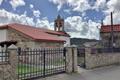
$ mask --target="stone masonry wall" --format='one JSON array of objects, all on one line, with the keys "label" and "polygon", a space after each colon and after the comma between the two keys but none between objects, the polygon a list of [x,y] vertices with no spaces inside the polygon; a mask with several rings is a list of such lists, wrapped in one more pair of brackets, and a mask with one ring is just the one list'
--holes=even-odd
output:
[{"label": "stone masonry wall", "polygon": [[18,42],[17,45],[18,47],[27,48],[34,48],[47,47],[63,47],[64,43],[52,42],[47,42],[39,41],[35,41],[29,37],[23,34],[11,29],[8,29],[8,40],[16,40]]},{"label": "stone masonry wall", "polygon": [[35,42],[35,46],[36,48],[45,47],[52,47],[50,48],[55,47],[63,47],[64,45],[64,43],[52,42]]},{"label": "stone masonry wall", "polygon": [[85,56],[86,54],[86,68],[89,69],[98,67],[105,66],[113,64],[120,64],[120,53],[101,53],[91,54],[91,50],[92,49],[88,48],[86,50]]},{"label": "stone masonry wall", "polygon": [[16,55],[17,51],[18,50],[10,50],[9,53],[9,59],[8,57],[9,62],[5,64],[1,64],[0,67],[0,80],[17,80],[17,74],[16,70],[17,66],[17,53]]},{"label": "stone masonry wall", "polygon": [[25,48],[26,47],[34,47],[34,41],[29,37],[28,37],[25,35],[16,31],[17,30],[9,29],[8,30],[8,40],[14,40],[18,42],[17,45],[19,47]]}]

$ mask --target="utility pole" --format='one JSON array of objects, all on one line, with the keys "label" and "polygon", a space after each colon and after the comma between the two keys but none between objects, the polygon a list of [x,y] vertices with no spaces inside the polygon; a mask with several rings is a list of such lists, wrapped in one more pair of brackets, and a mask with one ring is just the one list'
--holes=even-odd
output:
[{"label": "utility pole", "polygon": [[113,13],[111,11],[111,46],[113,49],[114,45],[114,35],[113,22]]}]

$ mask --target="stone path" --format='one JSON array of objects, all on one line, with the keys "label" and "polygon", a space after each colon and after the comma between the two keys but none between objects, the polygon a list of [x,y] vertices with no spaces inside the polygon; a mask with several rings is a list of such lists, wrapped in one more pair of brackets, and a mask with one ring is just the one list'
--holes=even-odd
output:
[{"label": "stone path", "polygon": [[101,68],[93,69],[94,70],[89,70],[79,69],[79,73],[80,71],[81,73],[65,74],[61,74],[49,77],[40,79],[35,79],[38,80],[120,80],[120,66],[116,65],[112,66],[110,66]]}]

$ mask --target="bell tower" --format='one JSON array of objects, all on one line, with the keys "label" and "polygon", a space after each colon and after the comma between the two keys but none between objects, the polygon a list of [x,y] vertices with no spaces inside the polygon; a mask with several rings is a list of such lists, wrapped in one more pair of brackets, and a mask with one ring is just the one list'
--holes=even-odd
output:
[{"label": "bell tower", "polygon": [[54,22],[54,30],[56,31],[60,31],[64,32],[64,19],[62,19],[60,15],[58,15],[56,20]]}]

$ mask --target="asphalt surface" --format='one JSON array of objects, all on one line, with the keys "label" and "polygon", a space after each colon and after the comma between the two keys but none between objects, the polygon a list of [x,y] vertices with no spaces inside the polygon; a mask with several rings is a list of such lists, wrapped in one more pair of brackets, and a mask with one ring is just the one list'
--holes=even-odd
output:
[{"label": "asphalt surface", "polygon": [[94,69],[90,70],[86,70],[79,68],[79,73],[65,74],[66,73],[62,74],[56,75],[45,78],[37,79],[35,80],[120,80],[120,65],[113,65],[115,66],[110,66],[99,68]]}]

